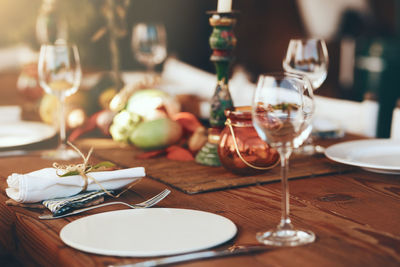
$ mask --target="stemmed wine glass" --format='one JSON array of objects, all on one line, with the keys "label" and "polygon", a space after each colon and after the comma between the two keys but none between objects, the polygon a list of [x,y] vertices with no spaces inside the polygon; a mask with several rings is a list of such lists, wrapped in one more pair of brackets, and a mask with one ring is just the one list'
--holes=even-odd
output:
[{"label": "stemmed wine glass", "polygon": [[[291,39],[289,43],[286,55],[283,61],[283,67],[286,72],[296,73],[301,75],[305,75],[311,82],[314,91],[318,89],[326,79],[328,70],[328,64],[329,60],[327,47],[325,41],[321,39]],[[311,136],[306,142],[307,146],[303,146],[300,152],[304,154],[311,154],[318,150],[319,146],[314,146]]]},{"label": "stemmed wine glass", "polygon": [[54,44],[46,44],[41,46],[39,57],[38,68],[39,83],[46,93],[51,94],[57,97],[60,103],[59,108],[59,119],[60,143],[57,149],[52,151],[46,151],[43,157],[50,159],[55,159],[66,160],[79,157],[79,154],[73,150],[68,148],[65,143],[66,139],[65,114],[65,101],[67,97],[73,94],[77,91],[80,84],[82,75],[77,45],[69,44],[63,41],[59,41]]},{"label": "stemmed wine glass", "polygon": [[325,41],[321,39],[290,39],[286,55],[283,61],[283,67],[286,72],[296,73],[301,75],[305,75],[312,82],[313,90],[317,90],[322,84],[325,80],[327,76],[328,66],[329,60],[327,47]]},{"label": "stemmed wine glass", "polygon": [[148,72],[154,72],[155,65],[162,63],[165,58],[167,54],[167,47],[166,33],[164,25],[160,24],[151,24],[139,23],[134,26],[132,33],[132,42],[131,42],[133,51],[138,61],[145,65],[146,65]]},{"label": "stemmed wine glass", "polygon": [[292,225],[289,216],[288,164],[289,158],[293,150],[301,145],[307,138],[311,132],[312,128],[311,120],[314,110],[313,91],[310,83],[306,77],[288,73],[278,73],[272,74],[260,75],[254,95],[252,110],[253,125],[261,139],[277,149],[279,153],[281,161],[282,185],[282,216],[279,225],[274,229],[261,233],[256,234],[258,241],[265,244],[277,246],[295,246],[310,243],[315,240],[315,235],[311,231],[299,230],[295,229]]}]

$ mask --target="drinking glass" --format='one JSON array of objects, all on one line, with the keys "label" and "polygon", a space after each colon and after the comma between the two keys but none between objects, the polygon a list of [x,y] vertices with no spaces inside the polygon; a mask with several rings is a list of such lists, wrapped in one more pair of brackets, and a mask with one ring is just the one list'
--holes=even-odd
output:
[{"label": "drinking glass", "polygon": [[328,57],[328,52],[325,41],[320,39],[291,39],[289,43],[286,55],[283,61],[283,67],[286,72],[296,73],[301,75],[305,75],[310,80],[312,84],[313,90],[317,90],[322,84],[325,80],[327,76],[329,58]]},{"label": "drinking glass", "polygon": [[[325,41],[321,39],[291,39],[289,43],[286,55],[283,61],[283,67],[286,72],[296,73],[300,75],[305,75],[310,81],[314,91],[318,89],[326,79],[328,70],[328,64],[329,60],[327,47]],[[321,150],[321,146],[314,146],[311,135],[310,138],[306,140],[305,145],[301,147],[301,149],[297,151],[301,154],[312,154]]]},{"label": "drinking glass", "polygon": [[59,128],[60,142],[58,148],[55,150],[45,152],[42,156],[49,159],[55,159],[66,160],[78,157],[80,157],[78,153],[73,150],[68,148],[65,143],[66,139],[65,112],[65,101],[67,97],[73,94],[77,91],[80,84],[82,75],[78,50],[76,45],[68,44],[63,41],[52,44],[41,45],[39,57],[38,68],[39,83],[46,93],[56,96],[60,103],[58,112],[59,118]]},{"label": "drinking glass", "polygon": [[132,32],[132,48],[137,60],[146,66],[149,72],[154,72],[155,65],[159,64],[163,62],[167,55],[167,48],[166,33],[164,25],[160,24],[150,24],[140,23],[135,25]]},{"label": "drinking glass", "polygon": [[293,150],[301,145],[307,138],[311,132],[312,126],[311,121],[314,110],[313,91],[310,83],[306,77],[288,73],[276,73],[272,74],[261,75],[258,81],[253,100],[252,115],[253,124],[260,138],[271,146],[276,148],[280,156],[281,161],[282,205],[282,216],[279,225],[274,229],[257,234],[258,241],[265,244],[277,246],[295,246],[310,243],[315,240],[315,236],[313,232],[304,230],[299,230],[294,228],[289,217],[288,163],[290,156]]}]

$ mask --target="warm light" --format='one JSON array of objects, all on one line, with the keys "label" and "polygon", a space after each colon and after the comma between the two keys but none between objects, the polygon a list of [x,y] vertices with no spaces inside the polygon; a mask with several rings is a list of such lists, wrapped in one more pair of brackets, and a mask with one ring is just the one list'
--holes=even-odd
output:
[{"label": "warm light", "polygon": [[158,110],[159,107],[163,105],[163,98],[161,97],[148,97],[144,99],[141,99],[144,101],[137,101],[132,107],[130,111],[143,117],[145,117],[149,120],[152,120],[160,117],[164,117],[165,116],[164,112]]},{"label": "warm light", "polygon": [[75,109],[71,111],[68,115],[67,120],[67,125],[72,128],[75,128],[83,125],[86,119],[86,115],[84,111],[83,110],[79,108],[80,109]]}]

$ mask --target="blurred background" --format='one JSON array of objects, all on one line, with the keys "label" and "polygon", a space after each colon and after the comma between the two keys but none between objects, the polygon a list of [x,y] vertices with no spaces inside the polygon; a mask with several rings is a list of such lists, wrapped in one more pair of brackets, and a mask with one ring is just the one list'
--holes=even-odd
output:
[{"label": "blurred background", "polygon": [[[330,59],[327,79],[317,93],[326,96],[357,101],[361,101],[366,98],[378,101],[380,105],[377,137],[389,137],[392,111],[400,97],[400,35],[400,1],[391,0],[233,0],[233,8],[239,12],[235,31],[238,42],[235,52],[234,66],[240,66],[248,73],[250,80],[254,82],[259,73],[282,70],[282,60],[285,54],[289,39],[297,37],[318,37],[326,40]],[[162,22],[166,27],[168,56],[173,56],[197,68],[214,74],[214,68],[209,59],[211,52],[208,41],[212,29],[209,25],[207,11],[216,9],[217,0],[72,0],[65,1],[47,0],[20,0],[16,1],[0,0],[0,73],[20,72],[23,66],[34,60],[41,43],[60,34],[78,44],[84,71],[90,72],[111,70],[112,61],[109,46],[110,33],[105,30],[110,26],[110,16],[116,16],[113,26],[117,33],[118,60],[121,70],[144,70],[144,66],[135,59],[131,47],[131,34],[133,25],[139,22]],[[156,67],[161,71],[162,64]]]}]

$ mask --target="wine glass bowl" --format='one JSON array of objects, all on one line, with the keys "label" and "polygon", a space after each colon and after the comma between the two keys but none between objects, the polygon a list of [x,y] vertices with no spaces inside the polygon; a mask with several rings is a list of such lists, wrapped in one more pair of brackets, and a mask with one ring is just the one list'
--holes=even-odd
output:
[{"label": "wine glass bowl", "polygon": [[[314,108],[312,100],[313,96],[309,89],[311,86],[307,80],[300,76],[294,74],[285,73],[281,74],[260,75],[255,94],[253,108],[253,123],[257,132],[264,141],[277,148],[284,148],[291,149],[296,148],[302,144],[311,132],[312,128],[311,123],[311,118]],[[305,92],[300,92],[300,88],[304,88]]]},{"label": "wine glass bowl", "polygon": [[289,43],[286,55],[283,61],[283,67],[285,71],[302,75],[306,75],[311,82],[314,90],[318,89],[326,79],[327,75],[329,58],[328,57],[328,52],[325,41],[320,39],[291,39]]},{"label": "wine glass bowl", "polygon": [[43,45],[41,51],[42,59],[39,63],[39,81],[41,86],[46,93],[54,95],[59,98],[64,98],[76,93],[80,84],[81,77],[81,69],[70,65],[75,65],[77,64],[76,60],[79,56],[76,48],[72,49],[72,55],[68,47],[57,45],[54,46],[50,45]]},{"label": "wine glass bowl", "polygon": [[[285,58],[283,60],[283,67],[285,71],[305,76],[310,80],[314,91],[318,89],[326,79],[327,75],[329,60],[327,47],[325,41],[321,39],[291,39],[289,43]],[[320,151],[320,147],[313,144],[312,136],[310,136],[303,146],[295,151],[298,154],[307,155],[311,155]]]},{"label": "wine glass bowl", "polygon": [[294,228],[289,217],[288,163],[289,158],[294,148],[299,147],[307,138],[311,132],[311,121],[314,110],[314,106],[312,86],[306,77],[289,73],[279,73],[273,74],[261,75],[258,81],[253,100],[252,116],[255,129],[262,140],[268,143],[278,151],[281,160],[282,180],[282,216],[279,225],[274,229],[256,235],[259,242],[269,245],[280,246],[297,246],[313,242],[315,239],[315,234],[310,231],[298,230]]},{"label": "wine glass bowl", "polygon": [[60,143],[57,149],[53,151],[47,151],[41,156],[51,159],[55,159],[66,160],[79,157],[79,154],[72,150],[67,148],[65,143],[66,139],[65,116],[65,99],[69,96],[77,92],[81,81],[82,74],[78,50],[76,46],[62,42],[57,42],[54,44],[47,44],[41,46],[39,57],[38,68],[39,83],[40,85],[46,93],[56,96],[59,101],[60,105],[58,113],[59,115],[59,121]]},{"label": "wine glass bowl", "polygon": [[150,24],[140,23],[135,25],[132,32],[132,49],[135,56],[137,60],[146,66],[149,71],[154,71],[154,67],[158,64],[163,62],[167,55],[167,48],[166,31],[164,25],[160,24]]}]

